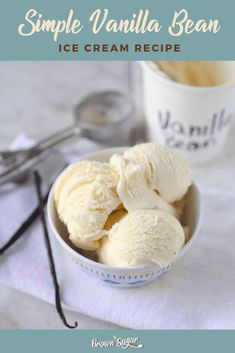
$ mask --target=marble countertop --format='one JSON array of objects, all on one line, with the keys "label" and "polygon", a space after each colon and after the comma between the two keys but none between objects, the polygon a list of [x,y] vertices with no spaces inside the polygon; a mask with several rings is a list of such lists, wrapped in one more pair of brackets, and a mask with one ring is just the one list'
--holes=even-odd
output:
[{"label": "marble countertop", "polygon": [[[55,131],[55,126],[62,128],[73,122],[73,108],[80,99],[92,91],[108,89],[117,89],[127,91],[130,87],[128,67],[128,62],[0,62],[0,75],[1,79],[0,86],[0,149],[7,148],[13,140],[22,131],[35,140],[39,139]],[[63,328],[53,306],[23,293],[0,284],[0,328]],[[235,132],[233,128],[223,152],[219,158],[209,165],[193,168],[194,177],[203,185],[235,191],[235,141],[233,137]],[[78,320],[80,328],[115,328],[115,325],[91,318],[74,312],[66,311],[69,321]]]}]

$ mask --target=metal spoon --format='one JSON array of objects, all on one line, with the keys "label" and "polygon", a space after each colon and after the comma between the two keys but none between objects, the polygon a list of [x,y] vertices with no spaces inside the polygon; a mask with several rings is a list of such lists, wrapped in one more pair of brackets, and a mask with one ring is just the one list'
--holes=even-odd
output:
[{"label": "metal spoon", "polygon": [[71,140],[80,136],[86,137],[103,144],[108,145],[119,145],[128,143],[128,130],[130,134],[131,118],[133,114],[133,104],[129,97],[117,91],[108,91],[90,95],[75,107],[75,124],[54,134],[47,137],[39,142],[31,148],[25,150],[9,151],[0,152],[0,185],[12,181],[16,182],[20,179],[24,178],[32,167],[47,157],[49,154],[58,149],[58,147]]}]

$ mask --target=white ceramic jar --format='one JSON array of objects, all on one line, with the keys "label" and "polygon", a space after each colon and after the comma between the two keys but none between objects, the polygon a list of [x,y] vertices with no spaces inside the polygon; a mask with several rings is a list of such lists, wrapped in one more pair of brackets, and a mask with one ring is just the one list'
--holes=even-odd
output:
[{"label": "white ceramic jar", "polygon": [[179,150],[191,164],[198,164],[210,161],[221,153],[231,127],[233,121],[235,110],[235,62],[220,62],[219,66],[223,73],[226,84],[209,87],[200,87],[192,86],[173,81],[165,75],[157,67],[157,65],[152,65],[148,62],[140,62],[142,74],[142,96],[143,108],[146,121],[147,133],[147,139],[152,142],[160,143]]}]

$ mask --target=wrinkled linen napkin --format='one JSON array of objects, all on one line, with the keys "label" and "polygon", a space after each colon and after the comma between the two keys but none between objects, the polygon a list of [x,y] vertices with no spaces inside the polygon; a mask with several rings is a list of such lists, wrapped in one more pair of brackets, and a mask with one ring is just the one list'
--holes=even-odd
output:
[{"label": "wrinkled linen napkin", "polygon": [[[204,218],[202,228],[198,238],[190,249],[180,261],[166,274],[150,284],[136,288],[112,288],[82,272],[68,257],[61,257],[51,233],[51,237],[63,302],[69,308],[79,312],[129,328],[156,329],[235,329],[235,193],[216,189],[201,188],[204,205]],[[7,285],[28,293],[50,303],[54,303],[54,293],[43,236],[41,224],[37,220],[27,232],[7,253],[0,257],[0,281]],[[33,182],[29,180],[25,184],[0,191],[0,245],[1,247],[25,219],[37,202]],[[99,146],[83,141],[79,143],[78,154],[61,154],[53,155],[39,167],[40,172],[48,183],[64,165],[65,159],[71,161],[78,160],[81,155],[95,149]],[[22,135],[18,140],[17,144],[25,145],[30,142]]]}]

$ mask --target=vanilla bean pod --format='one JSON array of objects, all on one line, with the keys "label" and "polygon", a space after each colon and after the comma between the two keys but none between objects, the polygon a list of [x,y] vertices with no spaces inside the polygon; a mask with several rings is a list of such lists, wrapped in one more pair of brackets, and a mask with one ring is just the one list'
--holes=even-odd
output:
[{"label": "vanilla bean pod", "polygon": [[[27,230],[33,223],[36,220],[40,213],[39,206],[37,206],[27,218],[5,244],[0,249],[0,256],[4,254],[20,237],[24,235],[24,234]],[[51,187],[52,186],[50,186],[46,194],[43,198],[43,205],[45,205],[48,199],[49,194]],[[61,171],[68,166],[66,164]],[[58,176],[60,174],[59,172]]]},{"label": "vanilla bean pod", "polygon": [[63,311],[61,304],[60,290],[57,278],[54,260],[50,241],[47,226],[44,212],[44,208],[43,199],[41,191],[41,178],[38,172],[36,170],[34,173],[34,179],[37,193],[40,213],[41,221],[43,228],[44,237],[48,255],[50,266],[51,276],[52,274],[53,283],[55,291],[55,302],[57,311],[61,319],[65,325],[67,327],[72,329],[77,327],[79,323],[75,322],[74,325],[72,325],[68,324]]},{"label": "vanilla bean pod", "polygon": [[[8,249],[21,237],[37,218],[38,217],[40,213],[39,206],[37,206],[28,217],[22,224],[18,229],[7,242],[5,245],[0,248],[0,256],[4,254],[7,249]],[[48,191],[46,194],[43,198],[42,201],[43,205],[45,205],[47,201],[49,193],[50,187]]]}]

